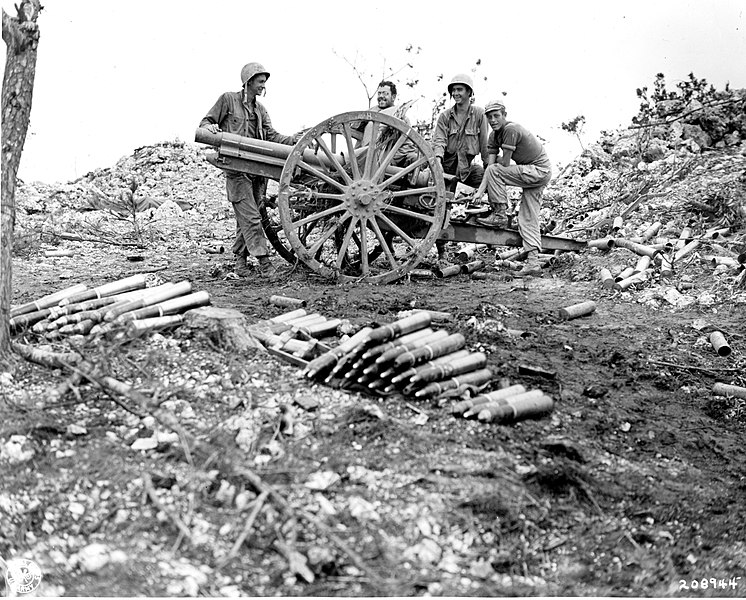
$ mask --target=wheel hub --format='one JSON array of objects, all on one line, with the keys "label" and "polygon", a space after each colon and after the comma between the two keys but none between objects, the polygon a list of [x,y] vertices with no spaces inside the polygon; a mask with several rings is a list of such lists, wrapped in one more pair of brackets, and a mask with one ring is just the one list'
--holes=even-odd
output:
[{"label": "wheel hub", "polygon": [[344,201],[349,211],[356,216],[364,216],[373,214],[376,208],[380,203],[382,196],[379,186],[369,180],[359,180],[351,183],[348,187],[344,195]]}]

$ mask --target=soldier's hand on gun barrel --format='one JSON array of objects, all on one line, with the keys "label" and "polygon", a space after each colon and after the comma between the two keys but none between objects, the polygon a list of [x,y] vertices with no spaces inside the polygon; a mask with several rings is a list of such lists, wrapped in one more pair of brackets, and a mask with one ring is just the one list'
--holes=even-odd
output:
[{"label": "soldier's hand on gun barrel", "polygon": [[221,131],[218,125],[216,124],[209,124],[204,126],[204,128],[214,134],[218,133]]}]

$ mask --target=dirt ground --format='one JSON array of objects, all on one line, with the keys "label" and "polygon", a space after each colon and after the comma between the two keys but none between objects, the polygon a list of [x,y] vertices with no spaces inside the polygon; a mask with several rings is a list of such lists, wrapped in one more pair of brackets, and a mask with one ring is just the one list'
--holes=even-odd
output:
[{"label": "dirt ground", "polygon": [[[62,242],[76,257],[47,259],[32,250],[14,259],[14,303],[25,302],[77,282],[92,286],[137,272],[150,272],[154,282],[190,280],[194,289],[210,292],[212,305],[240,310],[251,322],[284,312],[268,302],[277,293],[305,299],[309,310],[347,319],[355,326],[393,321],[400,310],[423,308],[453,313],[445,328],[465,334],[469,348],[484,350],[496,375],[544,391],[557,402],[551,415],[504,426],[456,417],[443,405],[334,389],[299,378],[298,369],[258,350],[236,356],[175,329],[116,346],[78,340],[80,351],[173,412],[182,425],[226,460],[251,468],[286,501],[259,496],[248,480],[223,471],[217,456],[200,457],[172,438],[149,450],[133,450],[132,443],[161,429],[148,415],[135,416],[93,385],[82,385],[59,400],[49,393],[69,375],[18,360],[14,375],[2,381],[0,440],[5,445],[13,434],[23,436],[32,458],[2,466],[0,556],[23,556],[39,562],[44,576],[41,594],[74,596],[257,595],[642,596],[741,597],[746,596],[745,401],[711,394],[715,381],[744,385],[744,305],[723,289],[714,302],[677,308],[659,298],[643,303],[633,294],[603,289],[588,273],[628,252],[566,254],[540,278],[472,280],[468,276],[376,286],[330,284],[301,268],[284,268],[279,281],[225,279],[231,259],[163,238],[143,252],[144,262],[128,262],[129,249],[99,244]],[[569,321],[559,320],[556,309],[586,300],[598,303],[593,315]],[[713,327],[726,333],[734,351],[727,359],[715,355],[705,336]],[[292,407],[294,433],[278,433],[282,405]],[[213,234],[229,246],[231,220],[213,221]],[[709,270],[691,272],[698,289],[713,285]],[[160,507],[147,494],[142,473],[149,473]],[[305,411],[294,400],[317,399],[318,409]],[[521,364],[555,373],[544,376],[524,374]],[[230,554],[245,527],[245,542]],[[17,340],[45,343],[29,334]]]}]

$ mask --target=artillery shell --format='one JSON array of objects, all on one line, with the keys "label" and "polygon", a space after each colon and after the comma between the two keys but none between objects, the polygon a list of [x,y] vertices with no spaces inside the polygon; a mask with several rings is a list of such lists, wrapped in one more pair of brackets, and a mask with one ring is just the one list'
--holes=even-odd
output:
[{"label": "artillery shell", "polygon": [[25,314],[46,309],[58,304],[63,299],[87,289],[87,286],[83,284],[77,284],[72,286],[51,294],[45,296],[35,301],[11,308],[10,315],[11,318]]},{"label": "artillery shell", "polygon": [[451,353],[463,347],[466,342],[463,334],[457,333],[448,336],[438,341],[433,342],[420,348],[413,349],[402,354],[395,359],[395,365],[402,367],[415,364],[424,360],[431,360],[445,354]]},{"label": "artillery shell", "polygon": [[17,315],[9,320],[9,326],[11,330],[15,330],[32,325],[41,321],[49,316],[51,311],[48,307],[47,309],[44,309]]},{"label": "artillery shell", "polygon": [[746,387],[744,387],[717,382],[713,386],[712,391],[715,395],[722,396],[731,396],[739,398],[746,399]]},{"label": "artillery shell", "polygon": [[419,312],[424,312],[428,313],[431,317],[431,322],[441,322],[450,321],[453,317],[452,313],[432,310],[426,309],[415,309],[409,310],[401,311],[397,313],[397,318],[403,318],[415,314]]},{"label": "artillery shell", "polygon": [[404,363],[397,362],[400,357],[418,349],[440,341],[449,337],[448,332],[443,329],[433,332],[425,337],[414,340],[391,349],[380,355],[376,360],[377,365],[383,365],[393,361],[396,368]]},{"label": "artillery shell", "polygon": [[722,332],[718,331],[714,331],[709,335],[709,340],[711,344],[719,356],[726,357],[730,355],[732,351],[729,345]]},{"label": "artillery shell", "polygon": [[125,292],[135,290],[146,288],[146,279],[144,274],[137,274],[132,276],[93,288],[70,296],[60,301],[58,306],[65,306],[70,304],[74,304],[89,300],[112,296]]},{"label": "artillery shell", "polygon": [[483,394],[457,404],[464,406],[458,406],[459,411],[451,410],[455,413],[461,412],[463,417],[468,419],[473,417],[477,417],[479,413],[486,405],[501,402],[510,397],[525,393],[527,390],[522,384],[516,384],[491,392],[487,394]]},{"label": "artillery shell", "polygon": [[322,338],[335,334],[338,328],[341,323],[341,319],[333,318],[335,319],[328,319],[321,323],[312,324],[300,327],[301,330],[311,337]]},{"label": "artillery shell", "polygon": [[307,315],[306,309],[300,308],[295,310],[284,313],[275,317],[270,318],[269,321],[273,323],[280,323],[288,321],[302,317]]},{"label": "artillery shell", "polygon": [[[508,415],[515,416],[520,412],[521,415],[531,414],[532,408],[538,399],[547,398],[542,390],[536,389],[519,394],[515,394],[506,398],[502,398],[496,401],[482,405],[481,406],[477,416],[480,421],[491,421],[496,417],[506,417],[506,407]],[[546,402],[539,402],[538,406],[542,407],[546,405]]]},{"label": "artillery shell", "polygon": [[[439,365],[420,371],[410,379],[410,383],[407,387],[411,392],[415,391],[414,386],[418,387],[427,383],[448,377],[475,370],[484,367],[486,363],[486,355],[481,352],[476,352],[458,359],[452,360],[445,364]],[[404,393],[408,393],[406,389]]]},{"label": "artillery shell", "polygon": [[[426,371],[426,370],[436,368],[441,365],[470,355],[469,349],[462,349],[455,352],[440,357],[426,363],[405,369],[395,367],[391,369],[392,372],[390,376],[392,383],[399,384],[403,384],[408,381],[411,382],[411,379],[419,373]],[[437,377],[431,381],[437,381]]]},{"label": "artillery shell", "polygon": [[444,381],[430,383],[415,393],[415,398],[425,398],[434,396],[436,397],[444,393],[459,389],[463,386],[468,386],[479,387],[489,382],[492,378],[493,374],[490,369],[485,368]]},{"label": "artillery shell", "polygon": [[564,319],[573,319],[581,316],[585,316],[593,313],[596,309],[596,303],[593,301],[587,301],[559,309],[559,316]]},{"label": "artillery shell", "polygon": [[412,332],[429,326],[431,322],[431,316],[427,313],[420,312],[375,329],[370,333],[370,343],[379,343],[387,341],[396,336]]},{"label": "artillery shell", "polygon": [[272,295],[269,300],[270,303],[276,306],[281,307],[306,307],[306,301],[301,299],[295,298],[279,295]]},{"label": "artillery shell", "polygon": [[369,340],[370,333],[374,330],[370,327],[364,327],[352,336],[331,350],[309,362],[303,370],[303,374],[308,378],[314,378],[332,368],[336,365],[340,358],[351,350],[365,344]]},{"label": "artillery shell", "polygon": [[[398,337],[393,340],[368,349],[362,356],[361,360],[366,361],[374,359],[387,351],[415,340],[430,335],[434,331],[430,328],[426,328]],[[398,313],[398,317],[401,318],[413,313],[403,310],[409,314]]]}]

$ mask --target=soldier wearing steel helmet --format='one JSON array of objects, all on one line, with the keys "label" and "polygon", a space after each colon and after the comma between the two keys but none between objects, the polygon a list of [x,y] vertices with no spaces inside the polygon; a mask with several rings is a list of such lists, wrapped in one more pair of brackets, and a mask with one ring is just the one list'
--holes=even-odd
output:
[{"label": "soldier wearing steel helmet", "polygon": [[[476,189],[481,185],[484,173],[483,167],[474,161],[477,155],[481,155],[482,163],[486,165],[488,156],[487,145],[489,127],[482,108],[474,104],[473,83],[471,77],[465,74],[456,74],[447,86],[448,93],[454,102],[453,106],[439,115],[433,135],[432,144],[435,156],[441,161],[444,173],[457,176],[451,183],[450,191],[455,192],[459,182]],[[444,260],[445,242],[439,240],[436,244],[440,261]]]},{"label": "soldier wearing steel helmet", "polygon": [[[221,131],[292,146],[302,135],[301,131],[290,137],[279,133],[273,128],[267,109],[256,99],[264,92],[270,74],[259,62],[250,62],[241,69],[242,91],[223,93],[198,125],[214,133]],[[227,196],[233,207],[236,218],[237,230],[233,251],[236,257],[235,270],[238,275],[245,276],[250,272],[247,262],[249,254],[258,259],[260,273],[270,275],[275,271],[268,255],[267,241],[263,230],[259,204],[263,200],[266,187],[266,179],[262,177],[226,171],[226,186]]]},{"label": "soldier wearing steel helmet", "polygon": [[526,264],[518,275],[534,275],[542,272],[537,255],[542,247],[539,219],[542,193],[551,178],[552,168],[543,146],[537,138],[524,127],[507,119],[507,111],[503,100],[489,101],[485,108],[486,118],[492,130],[488,144],[489,155],[483,181],[475,194],[478,199],[487,191],[492,212],[488,217],[478,219],[479,224],[495,227],[505,227],[507,223],[506,211],[508,198],[506,186],[514,186],[522,188],[518,220],[518,227],[527,256]]}]

